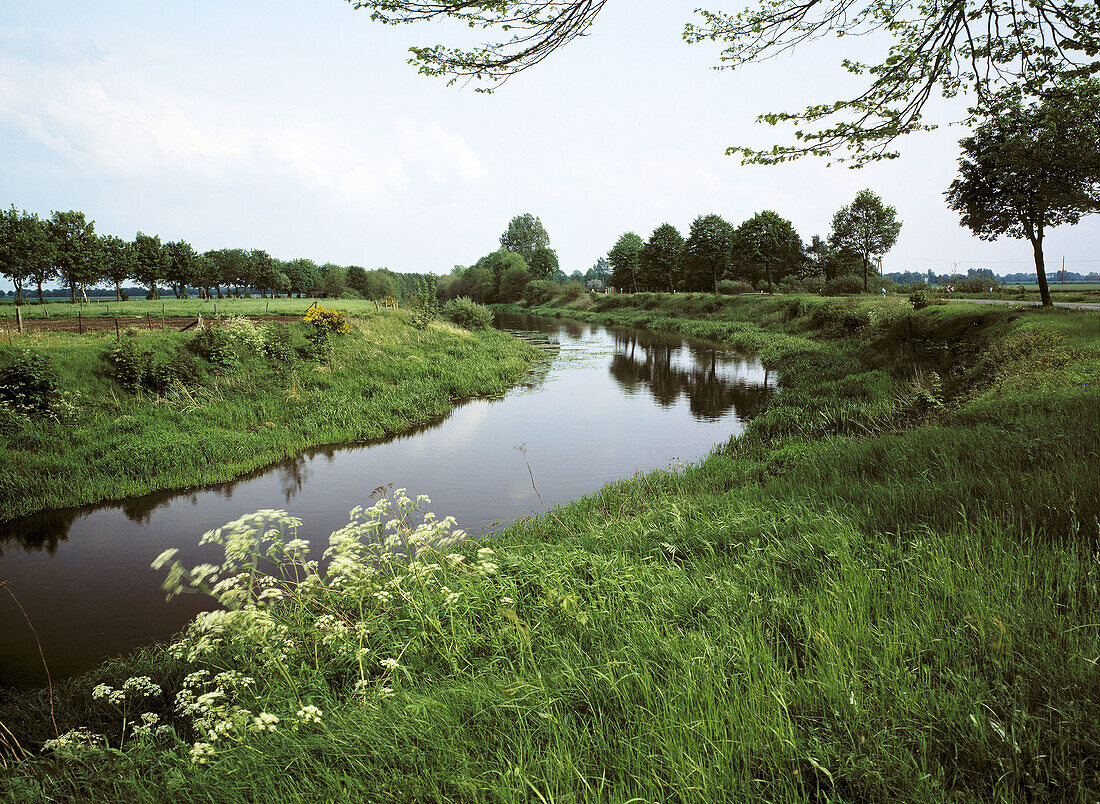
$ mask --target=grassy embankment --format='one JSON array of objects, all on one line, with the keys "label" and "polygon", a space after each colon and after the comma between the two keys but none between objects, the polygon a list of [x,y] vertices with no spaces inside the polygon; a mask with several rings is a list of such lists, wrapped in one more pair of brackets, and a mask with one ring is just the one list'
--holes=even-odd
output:
[{"label": "grassy embankment", "polygon": [[[883,302],[640,296],[602,300],[585,310],[544,310],[595,320],[669,328],[754,349],[782,374],[784,391],[746,433],[685,470],[637,476],[491,537],[492,555],[467,544],[405,565],[357,560],[347,541],[334,541],[345,573],[271,605],[234,599],[234,613],[201,621],[172,648],[151,648],[65,686],[58,703],[58,732],[83,725],[106,740],[72,734],[41,755],[16,763],[11,736],[0,788],[16,799],[144,800],[587,801],[1093,801],[1100,795],[1100,568],[1097,558],[1100,315],[939,305],[918,312]],[[0,719],[32,753],[53,732],[45,693],[0,708]],[[145,697],[137,680],[112,703],[91,690],[145,674],[163,688]],[[163,732],[133,728],[143,712],[159,716]],[[247,527],[237,527],[233,545],[247,544]]]},{"label": "grassy embankment", "polygon": [[[132,298],[124,302],[101,298],[97,298],[86,303],[72,303],[67,300],[49,299],[43,306],[35,302],[21,306],[23,320],[50,318],[75,318],[79,311],[85,318],[98,318],[115,317],[144,319],[147,315],[156,320],[163,314],[167,316],[195,316],[200,313],[207,319],[216,315],[303,315],[316,300],[283,297],[270,299],[253,296],[248,298],[200,299],[184,299],[166,298],[159,300],[151,300]],[[358,299],[326,299],[319,302],[325,307],[355,315],[376,311],[376,306],[373,301]],[[9,302],[0,306],[0,320],[15,319],[15,306]]]},{"label": "grassy embankment", "polygon": [[[132,341],[134,370],[146,376],[125,389],[126,373],[110,355],[117,345],[114,332],[91,335],[30,333],[0,343],[0,373],[25,351],[48,355],[57,376],[56,385],[71,402],[50,418],[4,416],[0,421],[0,450],[5,458],[0,478],[0,520],[41,510],[224,481],[314,446],[375,439],[447,413],[459,399],[502,392],[515,382],[534,357],[531,347],[495,331],[469,332],[438,321],[422,332],[411,325],[406,311],[375,311],[373,304],[360,302],[350,321],[351,333],[329,336],[327,347],[318,347],[306,322],[255,326],[242,321],[227,342],[200,343],[195,332],[136,332],[122,341]],[[309,301],[281,300],[280,314],[291,301],[304,311]]]}]

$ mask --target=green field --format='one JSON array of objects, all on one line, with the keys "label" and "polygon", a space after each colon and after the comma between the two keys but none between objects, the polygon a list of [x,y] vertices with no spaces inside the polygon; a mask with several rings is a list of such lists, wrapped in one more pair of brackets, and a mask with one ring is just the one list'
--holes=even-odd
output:
[{"label": "green field", "polygon": [[[359,302],[348,334],[331,337],[321,350],[311,338],[312,327],[304,322],[258,325],[238,318],[228,341],[207,343],[195,329],[187,332],[134,330],[119,342],[113,329],[97,334],[27,333],[0,341],[0,374],[28,355],[47,357],[56,376],[56,408],[44,414],[18,415],[0,404],[0,447],[5,457],[0,479],[0,509],[5,519],[37,511],[225,481],[245,472],[293,456],[310,447],[375,439],[446,414],[462,398],[503,392],[517,380],[535,356],[535,350],[510,336],[491,330],[469,332],[438,320],[424,331],[414,328],[406,311],[379,310]],[[113,355],[121,347],[131,348],[130,362],[145,375],[128,387],[126,370]],[[263,305],[262,300],[242,300],[239,313]],[[281,313],[291,308],[290,300],[282,300]],[[308,302],[295,302],[304,311]]]},{"label": "green field", "polygon": [[[123,302],[99,300],[84,304],[73,304],[67,301],[51,301],[45,305],[29,304],[21,306],[23,319],[56,318],[73,318],[79,314],[92,318],[113,316],[143,318],[147,316],[196,316],[200,314],[207,318],[217,315],[303,315],[312,304],[319,303],[330,309],[342,310],[352,314],[374,312],[377,308],[373,301],[358,299],[326,299],[322,300],[289,298],[266,299],[254,297],[207,300],[193,299],[166,299],[154,301],[142,299],[133,299]],[[0,305],[0,318],[15,318],[15,306],[9,302]]]},{"label": "green field", "polygon": [[[638,294],[578,300],[538,312],[701,335],[754,351],[781,375],[782,391],[745,432],[696,464],[621,481],[534,520],[518,523],[484,541],[422,550],[414,561],[373,561],[344,536],[427,538],[416,514],[379,509],[332,542],[340,571],[260,595],[249,579],[256,522],[231,526],[223,578],[246,572],[220,589],[231,613],[206,616],[170,646],[155,646],[66,684],[56,697],[56,732],[44,691],[0,705],[1,790],[12,800],[182,801],[715,802],[938,802],[1095,801],[1100,799],[1100,563],[1096,561],[1100,522],[1100,315],[958,304],[914,310],[903,300],[715,297],[703,294]],[[175,583],[216,580],[180,567]]]}]

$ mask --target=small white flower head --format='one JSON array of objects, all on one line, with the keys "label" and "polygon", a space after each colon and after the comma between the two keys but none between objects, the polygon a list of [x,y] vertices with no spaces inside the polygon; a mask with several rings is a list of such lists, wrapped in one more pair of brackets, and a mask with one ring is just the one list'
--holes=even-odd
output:
[{"label": "small white flower head", "polygon": [[401,666],[398,660],[394,658],[386,658],[379,662],[380,666],[387,670],[393,671],[399,669]]},{"label": "small white flower head", "polygon": [[304,723],[320,723],[323,712],[317,707],[313,705],[305,705],[297,711],[297,718]]},{"label": "small white flower head", "polygon": [[453,606],[462,597],[461,593],[457,592],[450,592],[447,596],[444,601],[444,606]]},{"label": "small white flower head", "polygon": [[383,606],[387,604],[393,600],[393,594],[390,592],[385,590],[381,590],[374,593],[373,595],[379,604]]},{"label": "small white flower head", "polygon": [[196,742],[192,747],[190,754],[190,761],[195,764],[207,764],[211,758],[215,756],[215,749],[210,743],[202,742]]},{"label": "small white flower head", "polygon": [[392,697],[396,694],[392,687],[383,686],[378,689],[378,698],[384,700]]},{"label": "small white flower head", "polygon": [[264,732],[274,732],[280,719],[272,713],[262,712],[254,717],[251,727],[252,731],[261,733]]},{"label": "small white flower head", "polygon": [[123,690],[128,693],[132,693],[141,697],[151,697],[160,695],[163,692],[160,686],[152,682],[148,676],[130,677],[123,685]]},{"label": "small white flower head", "polygon": [[475,571],[482,575],[487,576],[493,575],[499,570],[499,566],[496,562],[492,560],[495,556],[495,552],[490,548],[482,548],[478,550],[478,560],[475,566]]},{"label": "small white flower head", "polygon": [[100,683],[93,690],[93,698],[98,699],[109,698],[114,691],[113,687]]}]

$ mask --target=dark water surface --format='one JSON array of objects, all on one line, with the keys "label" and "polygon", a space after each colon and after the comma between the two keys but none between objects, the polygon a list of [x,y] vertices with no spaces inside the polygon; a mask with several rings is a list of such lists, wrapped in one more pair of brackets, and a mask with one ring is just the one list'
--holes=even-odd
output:
[{"label": "dark water surface", "polygon": [[[319,449],[221,485],[188,492],[159,493],[109,504],[50,512],[9,523],[0,535],[0,583],[6,579],[34,625],[55,681],[95,667],[106,658],[172,635],[208,602],[190,595],[165,604],[160,572],[151,571],[150,562],[167,547],[179,547],[185,565],[220,558],[218,553],[196,547],[201,533],[261,508],[282,508],[305,521],[300,534],[322,553],[330,533],[346,523],[350,508],[371,503],[372,489],[388,483],[431,498],[430,511],[456,517],[460,526],[475,535],[541,510],[519,447],[523,444],[542,499],[551,506],[591,492],[614,479],[701,458],[717,443],[738,432],[770,395],[772,382],[758,362],[706,343],[660,333],[525,316],[504,316],[497,325],[532,333],[561,345],[548,368],[500,399],[468,401],[441,420],[379,443]],[[0,589],[0,688],[46,683],[33,633],[11,597]]]}]

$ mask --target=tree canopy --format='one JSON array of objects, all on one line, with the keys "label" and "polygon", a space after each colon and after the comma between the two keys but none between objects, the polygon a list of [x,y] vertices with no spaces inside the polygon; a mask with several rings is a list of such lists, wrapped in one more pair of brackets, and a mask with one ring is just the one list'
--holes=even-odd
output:
[{"label": "tree canopy", "polygon": [[[762,150],[734,145],[726,152],[741,154],[745,162],[771,164],[807,155],[832,155],[858,163],[896,156],[890,145],[900,135],[932,127],[922,119],[926,103],[937,94],[948,98],[967,91],[984,100],[1002,87],[1018,85],[1035,94],[1061,76],[1100,72],[1100,5],[1090,0],[921,0],[910,5],[890,0],[756,0],[752,6],[736,12],[697,10],[698,20],[685,26],[684,39],[691,43],[712,42],[724,45],[719,66],[729,69],[775,57],[823,37],[882,35],[887,43],[878,63],[841,62],[849,71],[867,77],[867,86],[853,97],[813,104],[798,112],[761,113],[757,121],[773,124],[788,122],[797,126],[794,143]],[[354,7],[370,11],[372,19],[392,25],[450,17],[472,28],[500,31],[500,36],[475,48],[463,49],[439,45],[411,48],[411,61],[422,74],[479,79],[496,84],[542,61],[552,52],[586,33],[607,0],[350,0]]]},{"label": "tree canopy", "polygon": [[684,286],[687,290],[717,292],[718,281],[729,277],[735,228],[720,215],[710,214],[697,217],[692,223],[683,253]]},{"label": "tree canopy", "polygon": [[960,213],[962,223],[982,239],[993,240],[1003,234],[1031,242],[1043,305],[1052,305],[1045,272],[1043,241],[1046,230],[1062,224],[1076,224],[1084,215],[1100,212],[1100,82],[1092,79],[1067,84],[1047,94],[1042,102],[1025,104],[1019,93],[1004,93],[989,105],[986,119],[967,137],[960,141],[959,174],[946,193],[949,207]]},{"label": "tree canopy", "polygon": [[674,291],[678,285],[681,278],[681,258],[685,243],[683,236],[673,225],[666,223],[656,228],[644,246],[640,256],[639,282],[648,290]]},{"label": "tree canopy", "polygon": [[507,251],[520,255],[536,278],[549,280],[558,269],[558,256],[550,247],[550,238],[539,218],[530,213],[514,216],[507,229],[500,237],[501,247]]},{"label": "tree canopy", "polygon": [[804,258],[803,243],[792,223],[770,210],[764,210],[740,225],[734,233],[733,244],[735,255],[747,277],[753,279],[766,278],[769,294],[773,290],[773,284],[797,269]]},{"label": "tree canopy", "polygon": [[894,246],[903,224],[897,220],[895,207],[885,205],[880,197],[867,188],[859,192],[853,202],[837,211],[833,218],[830,242],[837,249],[859,255],[862,260],[864,293],[868,291],[869,285],[868,279],[870,260],[873,256],[882,256]]},{"label": "tree canopy", "polygon": [[640,266],[641,254],[644,247],[644,242],[639,235],[633,232],[628,232],[623,234],[608,253],[607,260],[611,267],[610,284],[623,292],[638,291],[637,279]]}]

